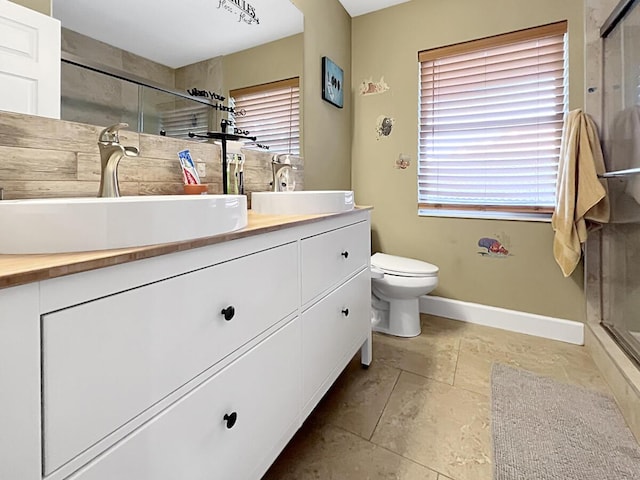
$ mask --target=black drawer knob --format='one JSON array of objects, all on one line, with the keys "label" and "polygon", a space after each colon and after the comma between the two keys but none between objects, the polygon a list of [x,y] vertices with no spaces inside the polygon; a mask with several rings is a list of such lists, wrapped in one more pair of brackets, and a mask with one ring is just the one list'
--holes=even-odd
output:
[{"label": "black drawer knob", "polygon": [[234,428],[232,427],[236,424],[237,418],[237,412],[233,412],[230,414],[225,414],[223,418],[223,419],[226,423],[226,428],[229,429]]},{"label": "black drawer knob", "polygon": [[349,310],[350,309],[346,308],[342,310],[342,314],[346,317],[350,316],[349,315]]},{"label": "black drawer knob", "polygon": [[347,251],[345,251],[340,254],[346,259],[348,258],[349,254],[349,252]]},{"label": "black drawer knob", "polygon": [[235,313],[235,307],[231,306],[226,307],[228,308],[222,309],[221,314],[225,316],[224,317],[226,321],[229,321],[234,317]]}]

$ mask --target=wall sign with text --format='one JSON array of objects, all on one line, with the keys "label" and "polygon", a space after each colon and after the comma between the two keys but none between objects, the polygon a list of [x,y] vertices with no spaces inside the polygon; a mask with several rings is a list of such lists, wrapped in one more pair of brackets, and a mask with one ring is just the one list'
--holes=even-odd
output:
[{"label": "wall sign with text", "polygon": [[222,8],[232,13],[236,13],[238,16],[238,22],[242,21],[248,24],[259,24],[260,22],[256,14],[255,7],[244,0],[219,0],[218,8]]}]

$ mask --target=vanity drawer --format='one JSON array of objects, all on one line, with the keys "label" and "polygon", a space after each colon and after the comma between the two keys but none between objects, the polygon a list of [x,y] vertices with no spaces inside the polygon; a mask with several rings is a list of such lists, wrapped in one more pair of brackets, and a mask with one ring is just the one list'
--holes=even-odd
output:
[{"label": "vanity drawer", "polygon": [[[215,375],[126,439],[87,468],[72,476],[68,480],[174,480],[181,479],[196,480],[227,479],[248,480],[259,479],[299,426],[300,370],[300,325],[296,319]],[[231,425],[231,417],[235,413],[235,424]]]},{"label": "vanity drawer", "polygon": [[340,284],[347,277],[369,263],[370,257],[370,229],[368,221],[355,224],[302,240],[302,252],[301,257],[302,279],[301,292],[303,305],[329,289]]},{"label": "vanity drawer", "polygon": [[371,329],[370,270],[363,271],[302,314],[303,374],[303,415],[307,414],[316,404],[368,335]]},{"label": "vanity drawer", "polygon": [[[44,457],[46,475],[124,424],[265,330],[297,309],[297,247],[291,243],[101,299],[42,316]],[[229,320],[220,312],[227,308]]]}]

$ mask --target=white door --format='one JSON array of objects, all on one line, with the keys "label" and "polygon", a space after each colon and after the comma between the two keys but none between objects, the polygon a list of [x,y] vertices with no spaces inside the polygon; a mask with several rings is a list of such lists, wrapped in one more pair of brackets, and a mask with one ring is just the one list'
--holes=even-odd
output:
[{"label": "white door", "polygon": [[7,0],[0,0],[0,110],[43,116],[60,119],[60,21]]}]

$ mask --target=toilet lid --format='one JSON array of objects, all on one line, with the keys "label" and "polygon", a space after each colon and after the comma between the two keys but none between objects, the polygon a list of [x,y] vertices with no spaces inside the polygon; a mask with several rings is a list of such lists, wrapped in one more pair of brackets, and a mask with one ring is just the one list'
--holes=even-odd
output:
[{"label": "toilet lid", "polygon": [[429,263],[414,259],[396,256],[380,253],[375,253],[371,258],[371,265],[382,270],[386,273],[393,275],[413,277],[421,277],[436,276],[440,268]]}]

